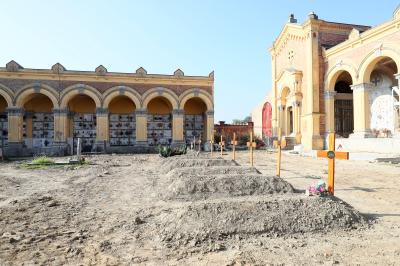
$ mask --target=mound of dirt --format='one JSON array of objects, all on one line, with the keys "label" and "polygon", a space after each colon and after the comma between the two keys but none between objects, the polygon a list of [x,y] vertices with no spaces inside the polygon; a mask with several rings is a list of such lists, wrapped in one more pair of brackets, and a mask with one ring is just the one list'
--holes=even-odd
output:
[{"label": "mound of dirt", "polygon": [[292,236],[299,233],[304,234],[318,232],[326,232],[333,229],[340,230],[352,229],[366,224],[365,218],[353,208],[337,198],[328,198],[310,197],[306,198],[302,195],[295,195],[261,199],[256,197],[231,199],[227,200],[205,201],[197,202],[175,208],[156,217],[158,226],[155,230],[165,245],[171,248],[205,248],[215,241],[231,239],[233,237],[241,239],[257,236],[275,237],[280,236]]},{"label": "mound of dirt", "polygon": [[236,175],[261,174],[256,168],[252,167],[247,167],[239,166],[235,167],[219,166],[215,166],[211,168],[197,167],[186,167],[174,169],[170,171],[167,175],[169,177],[174,178],[178,178],[189,175],[217,175],[221,174],[225,175],[234,174]]},{"label": "mound of dirt", "polygon": [[160,168],[162,172],[167,173],[174,169],[178,168],[187,167],[203,167],[224,166],[237,166],[237,162],[220,159],[205,159],[201,158],[191,159],[186,159],[180,158],[182,159],[171,160],[167,162],[164,163],[161,168]]},{"label": "mound of dirt", "polygon": [[194,160],[201,159],[205,159],[220,160],[224,160],[223,158],[219,157],[210,157],[209,154],[203,153],[197,154],[193,152],[188,152],[188,154],[183,155],[179,155],[166,158],[161,157],[161,165],[164,165],[175,161],[179,161],[183,159],[196,159]]},{"label": "mound of dirt", "polygon": [[170,200],[174,199],[191,201],[211,198],[230,197],[254,195],[266,195],[284,193],[293,193],[294,189],[289,183],[280,178],[273,176],[263,176],[259,174],[254,174],[250,175],[186,175],[180,178],[176,178],[168,187],[165,192],[164,198]]}]

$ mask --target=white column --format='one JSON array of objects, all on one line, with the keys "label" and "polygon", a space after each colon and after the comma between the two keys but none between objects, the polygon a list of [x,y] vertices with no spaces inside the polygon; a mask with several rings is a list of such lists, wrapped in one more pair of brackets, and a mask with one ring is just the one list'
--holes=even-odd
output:
[{"label": "white column", "polygon": [[370,126],[370,115],[369,96],[369,92],[372,88],[372,84],[368,83],[362,83],[360,84],[352,85],[351,88],[353,91],[353,101],[354,123],[354,133],[350,135],[353,138],[365,138],[372,137]]},{"label": "white column", "polygon": [[325,103],[325,134],[334,133],[335,131],[335,126],[334,122],[335,116],[335,109],[334,105],[336,93],[336,91],[325,91],[324,95]]},{"label": "white column", "polygon": [[281,128],[282,132],[283,135],[285,132],[286,125],[285,124],[285,105],[282,105],[282,104],[278,106],[278,128]]}]

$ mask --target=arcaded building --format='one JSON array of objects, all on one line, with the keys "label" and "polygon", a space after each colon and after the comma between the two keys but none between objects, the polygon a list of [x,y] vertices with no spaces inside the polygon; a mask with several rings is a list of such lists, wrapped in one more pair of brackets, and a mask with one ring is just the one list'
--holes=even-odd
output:
[{"label": "arcaded building", "polygon": [[400,10],[397,9],[390,20],[374,27],[325,21],[312,12],[306,21],[300,25],[292,15],[269,50],[272,58],[272,90],[253,111],[252,116],[256,133],[265,136],[271,135],[276,137],[278,128],[282,129],[283,134],[290,144],[301,146],[304,150],[316,150],[326,148],[326,137],[328,133],[336,132],[339,147],[351,151],[367,151],[393,153],[400,152],[399,93],[398,84],[400,77],[399,71],[400,63]]},{"label": "arcaded building", "polygon": [[51,69],[32,69],[24,68],[15,61],[10,61],[5,68],[0,68],[0,147],[7,156],[17,156],[46,153],[51,154],[71,154],[77,144],[77,140],[81,139],[83,152],[143,152],[155,150],[158,145],[180,145],[192,141],[194,137],[202,139],[204,144],[208,143],[213,132],[214,116],[214,72],[207,76],[187,76],[179,69],[172,75],[149,74],[141,67],[134,73],[111,73],[103,66],[99,66],[93,71],[70,71],[57,62]]}]

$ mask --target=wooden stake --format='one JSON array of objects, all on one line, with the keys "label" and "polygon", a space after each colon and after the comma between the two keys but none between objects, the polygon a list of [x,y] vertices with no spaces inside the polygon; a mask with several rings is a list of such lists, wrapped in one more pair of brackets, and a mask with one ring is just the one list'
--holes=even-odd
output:
[{"label": "wooden stake", "polygon": [[223,141],[223,137],[221,133],[220,140],[220,144],[219,142],[220,147],[221,157],[223,156],[223,147],[225,146],[225,142]]},{"label": "wooden stake", "polygon": [[283,149],[286,145],[286,141],[282,141],[282,135],[281,128],[279,128],[278,131],[278,140],[274,141],[274,146],[277,147],[277,161],[276,176],[280,177],[281,163],[281,150],[283,146]]},{"label": "wooden stake", "polygon": [[252,167],[254,166],[253,153],[253,148],[256,148],[256,142],[253,142],[253,134],[254,133],[250,132],[250,140],[251,141],[247,142],[247,147],[249,147],[250,153],[250,163]]},{"label": "wooden stake", "polygon": [[236,134],[234,131],[233,136],[233,141],[231,141],[232,146],[233,144],[232,151],[232,160],[234,160],[235,162],[236,158],[236,155],[235,148],[237,144],[236,138]]},{"label": "wooden stake", "polygon": [[317,151],[317,157],[320,158],[328,158],[328,192],[334,195],[334,187],[335,167],[335,158],[339,159],[348,160],[349,158],[349,154],[350,153],[346,152],[335,151],[335,133],[330,133],[329,136],[329,150],[327,151]]}]

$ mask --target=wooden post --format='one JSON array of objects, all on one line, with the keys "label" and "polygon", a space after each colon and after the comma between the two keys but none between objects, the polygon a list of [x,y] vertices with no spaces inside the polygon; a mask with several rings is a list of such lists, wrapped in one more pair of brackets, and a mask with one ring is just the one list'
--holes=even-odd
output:
[{"label": "wooden post", "polygon": [[247,147],[249,147],[250,151],[250,163],[253,168],[254,165],[253,152],[253,148],[256,148],[256,142],[253,142],[253,134],[254,133],[250,132],[250,140],[251,141],[247,142]]},{"label": "wooden post", "polygon": [[277,161],[276,176],[280,177],[281,163],[281,149],[286,146],[286,141],[282,141],[282,132],[280,127],[278,130],[278,140],[274,141],[274,146],[277,147]]},{"label": "wooden post", "polygon": [[219,146],[220,144],[220,148],[221,156],[223,156],[223,147],[225,146],[225,142],[223,141],[223,137],[221,133],[220,141]]},{"label": "wooden post", "polygon": [[335,159],[339,159],[348,160],[349,158],[349,153],[347,152],[343,152],[335,151],[335,133],[330,133],[329,136],[329,150],[327,151],[317,151],[317,157],[320,158],[328,158],[328,192],[333,195],[334,195],[334,187],[335,167]]},{"label": "wooden post", "polygon": [[234,160],[234,162],[236,158],[235,149],[235,148],[237,144],[236,138],[236,134],[234,131],[233,136],[233,140],[231,142],[232,146],[233,144],[232,151],[232,160]]}]

